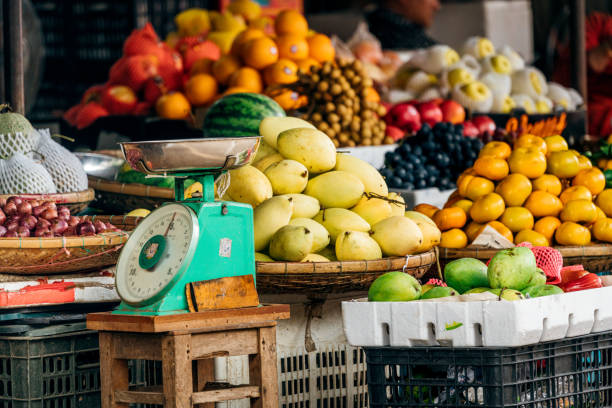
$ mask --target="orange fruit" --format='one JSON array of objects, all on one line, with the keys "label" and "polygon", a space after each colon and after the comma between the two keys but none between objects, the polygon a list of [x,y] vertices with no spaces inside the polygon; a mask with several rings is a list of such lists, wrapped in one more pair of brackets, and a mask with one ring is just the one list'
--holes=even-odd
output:
[{"label": "orange fruit", "polygon": [[578,158],[575,154],[570,151],[559,151],[557,152],[553,152],[548,156],[547,163],[547,172],[555,175],[560,178],[570,178],[576,176],[581,169]]},{"label": "orange fruit", "polygon": [[305,38],[308,33],[308,25],[306,20],[302,14],[295,10],[289,10],[282,10],[276,17],[274,24],[275,32],[278,36],[286,34],[296,34]]},{"label": "orange fruit", "polygon": [[547,148],[547,153],[552,153],[552,152],[568,150],[568,145],[566,140],[560,135],[553,135],[544,138]]},{"label": "orange fruit", "polygon": [[528,242],[535,246],[549,246],[549,240],[542,234],[533,230],[529,229],[525,229],[518,232],[515,237],[514,242],[517,245],[523,242]]},{"label": "orange fruit", "polygon": [[563,222],[557,229],[555,233],[555,238],[558,244],[562,245],[566,245],[583,246],[588,245],[591,241],[591,235],[589,229],[579,224],[572,222]]},{"label": "orange fruit", "polygon": [[540,137],[534,135],[528,134],[523,134],[517,139],[514,144],[514,149],[525,148],[534,148],[540,151],[544,154],[548,153],[547,152],[547,145],[544,139]]},{"label": "orange fruit", "polygon": [[508,241],[513,242],[513,235],[512,233],[505,225],[498,221],[491,221],[486,224],[482,226],[477,235],[481,233],[485,228],[487,226],[489,226],[495,230],[501,235],[508,240]]},{"label": "orange fruit", "polygon": [[188,117],[191,112],[191,107],[189,102],[185,95],[179,92],[170,92],[159,97],[156,103],[156,110],[158,115],[163,118],[170,119],[184,119]]},{"label": "orange fruit", "polygon": [[434,214],[438,211],[439,211],[439,208],[429,204],[423,203],[416,205],[413,209],[413,210],[423,214],[430,218],[432,218]]},{"label": "orange fruit", "polygon": [[579,185],[587,187],[594,196],[602,192],[605,188],[606,182],[605,177],[603,173],[600,169],[596,168],[591,168],[582,170],[576,175],[572,181],[572,185],[576,186]]},{"label": "orange fruit", "polygon": [[259,38],[253,39],[245,43],[242,48],[241,53],[242,58],[246,65],[259,70],[264,68],[276,62],[279,57],[278,49],[273,40],[267,37],[263,37]]},{"label": "orange fruit", "polygon": [[454,206],[455,203],[463,199],[458,193],[456,189],[447,200],[443,207],[444,208],[448,208]]},{"label": "orange fruit", "polygon": [[203,59],[196,60],[193,64],[190,70],[190,75],[192,76],[200,73],[211,74],[212,74],[212,67],[215,61],[211,59],[207,58],[201,58]]},{"label": "orange fruit", "polygon": [[314,34],[307,39],[309,47],[309,56],[319,62],[333,61],[335,57],[335,50],[330,38],[323,34]]},{"label": "orange fruit", "polygon": [[458,200],[450,205],[450,207],[457,207],[462,209],[466,214],[470,212],[469,211],[473,203],[471,200],[458,198]]},{"label": "orange fruit", "polygon": [[249,41],[254,39],[266,37],[266,34],[260,29],[249,27],[244,30],[237,35],[234,39],[231,47],[230,54],[238,58],[241,54],[243,45]]},{"label": "orange fruit", "polygon": [[562,221],[569,221],[579,223],[584,223],[589,224],[593,222],[597,219],[598,213],[597,208],[591,200],[581,199],[573,200],[566,203],[559,216]]},{"label": "orange fruit", "polygon": [[452,207],[448,208],[442,209],[435,213],[432,219],[436,224],[441,231],[449,230],[455,228],[462,228],[466,224],[467,218],[465,211],[463,209],[456,207]]},{"label": "orange fruit", "polygon": [[494,193],[489,193],[476,200],[470,210],[470,215],[473,220],[478,223],[484,223],[495,220],[501,216],[505,209],[504,199],[498,194]]},{"label": "orange fruit", "polygon": [[594,224],[592,228],[592,233],[595,239],[606,242],[612,242],[612,219],[608,218],[598,219]]},{"label": "orange fruit", "polygon": [[232,94],[241,93],[249,93],[251,92],[249,89],[241,87],[231,87],[227,89],[226,89],[224,93],[222,95],[224,96]]},{"label": "orange fruit", "polygon": [[461,182],[458,186],[458,190],[460,195],[474,201],[494,191],[494,186],[493,182],[485,178],[481,177],[475,177],[470,175],[463,178]]},{"label": "orange fruit", "polygon": [[257,93],[261,93],[263,89],[263,82],[261,77],[258,71],[250,67],[244,67],[240,68],[232,74],[229,80],[229,87],[240,87],[249,90],[249,92]]},{"label": "orange fruit", "polygon": [[562,189],[562,185],[558,177],[551,174],[544,174],[533,181],[533,186],[534,190],[547,192],[556,196],[560,194]]},{"label": "orange fruit", "polygon": [[535,148],[519,148],[512,152],[508,160],[509,167],[511,173],[515,173],[522,174],[531,179],[537,178],[538,177],[545,173],[547,164],[545,155],[539,150]]},{"label": "orange fruit", "polygon": [[287,89],[283,89],[278,92],[275,92],[274,95],[269,95],[285,110],[294,110],[306,105],[307,100],[305,100],[305,96],[300,96],[297,92]]},{"label": "orange fruit", "polygon": [[470,242],[474,240],[480,232],[482,228],[485,225],[478,223],[472,221],[466,226],[465,231],[466,234]]},{"label": "orange fruit", "polygon": [[215,78],[219,83],[224,85],[227,84],[231,75],[240,68],[241,65],[239,59],[235,57],[230,55],[222,55],[218,60],[213,63],[212,68],[212,73]]},{"label": "orange fruit", "polygon": [[597,217],[596,219],[598,220],[603,218],[607,218],[607,216],[603,210],[600,207],[596,206],[597,213]]},{"label": "orange fruit", "polygon": [[298,66],[299,71],[305,73],[310,73],[313,67],[319,67],[320,63],[314,59],[309,57],[307,58],[296,61],[296,63]]},{"label": "orange fruit", "polygon": [[532,183],[527,177],[521,174],[516,173],[509,175],[500,182],[494,191],[501,195],[507,206],[521,206],[532,191]]},{"label": "orange fruit", "polygon": [[286,58],[292,60],[301,60],[307,58],[309,54],[308,44],[304,37],[299,35],[293,34],[287,34],[281,36],[276,39],[276,43],[278,47],[279,53],[279,58]]},{"label": "orange fruit", "polygon": [[365,101],[368,102],[380,102],[381,99],[379,94],[374,87],[368,87],[364,89],[365,95]]},{"label": "orange fruit", "polygon": [[601,169],[605,169],[607,165],[608,161],[607,159],[599,159],[597,163],[597,166]]},{"label": "orange fruit", "polygon": [[468,242],[466,234],[460,229],[456,228],[443,232],[442,232],[440,241],[439,246],[445,248],[450,248],[459,249],[467,247]]},{"label": "orange fruit", "polygon": [[555,231],[561,225],[561,221],[558,218],[550,216],[546,216],[538,220],[535,224],[533,229],[541,234],[546,237],[550,244],[552,244]]},{"label": "orange fruit", "polygon": [[528,209],[532,213],[534,217],[556,216],[561,212],[563,205],[559,198],[549,193],[542,191],[533,191],[529,196],[523,206]]},{"label": "orange fruit", "polygon": [[570,201],[579,199],[592,200],[592,194],[589,189],[584,186],[575,186],[569,187],[563,191],[559,197],[561,201],[564,205]]},{"label": "orange fruit", "polygon": [[276,62],[265,69],[263,75],[265,81],[267,85],[288,84],[296,82],[298,78],[297,74],[298,68],[296,63],[288,59],[281,58]]},{"label": "orange fruit", "polygon": [[509,228],[514,233],[518,232],[522,230],[528,230],[533,228],[534,224],[534,220],[533,216],[529,211],[529,210],[523,207],[515,207],[506,208],[500,219],[500,222]]},{"label": "orange fruit", "polygon": [[512,151],[511,147],[507,143],[499,141],[493,141],[488,143],[480,150],[479,157],[487,156],[491,156],[496,157],[502,159],[507,159],[510,155]]},{"label": "orange fruit", "polygon": [[212,102],[216,95],[218,90],[217,83],[211,75],[205,74],[197,74],[189,79],[185,86],[185,93],[190,103],[194,106],[202,106]]},{"label": "orange fruit", "polygon": [[608,160],[604,169],[605,170],[612,170],[612,160]]},{"label": "orange fruit", "polygon": [[263,16],[249,22],[249,27],[261,30],[265,33],[269,35],[274,35],[274,22],[272,18],[267,16]]},{"label": "orange fruit", "polygon": [[504,178],[509,174],[509,169],[508,164],[505,159],[498,158],[491,156],[484,156],[477,159],[474,163],[473,167],[477,174],[491,180],[500,180]]},{"label": "orange fruit", "polygon": [[593,167],[593,165],[590,159],[587,157],[583,155],[579,155],[581,156],[578,156],[580,170],[582,170],[589,169]]},{"label": "orange fruit", "polygon": [[596,204],[608,217],[612,217],[612,189],[606,189],[598,195],[596,200]]}]

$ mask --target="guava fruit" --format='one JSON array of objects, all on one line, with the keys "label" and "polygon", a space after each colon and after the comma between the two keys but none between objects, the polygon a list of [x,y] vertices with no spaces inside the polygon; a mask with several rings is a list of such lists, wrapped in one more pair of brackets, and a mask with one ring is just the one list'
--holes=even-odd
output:
[{"label": "guava fruit", "polygon": [[456,290],[451,287],[436,286],[432,288],[426,292],[421,296],[421,300],[439,298],[451,296],[457,296],[460,294]]},{"label": "guava fruit", "polygon": [[539,268],[536,268],[536,269],[528,283],[527,287],[546,285],[547,278],[543,270]]},{"label": "guava fruit", "polygon": [[494,255],[489,264],[487,273],[490,286],[493,288],[507,288],[519,291],[527,287],[537,269],[535,257],[530,249],[525,247],[516,247],[507,249],[500,251]]},{"label": "guava fruit", "polygon": [[488,291],[498,296],[499,298],[510,301],[521,300],[525,299],[525,297],[520,291],[512,289],[508,289],[494,288],[496,289],[491,289]]},{"label": "guava fruit", "polygon": [[463,293],[471,289],[479,287],[484,287],[489,285],[487,274],[487,266],[479,260],[474,258],[463,258],[451,261],[444,267],[444,279],[449,286],[456,289],[459,293]]},{"label": "guava fruit", "polygon": [[538,285],[530,286],[526,288],[521,291],[526,297],[532,298],[560,294],[564,293],[562,289],[557,286],[544,284],[545,285]]},{"label": "guava fruit", "polygon": [[412,301],[420,298],[421,294],[421,284],[413,277],[406,273],[398,271],[386,273],[378,277],[371,285],[368,292],[368,300],[377,302],[398,301]]}]

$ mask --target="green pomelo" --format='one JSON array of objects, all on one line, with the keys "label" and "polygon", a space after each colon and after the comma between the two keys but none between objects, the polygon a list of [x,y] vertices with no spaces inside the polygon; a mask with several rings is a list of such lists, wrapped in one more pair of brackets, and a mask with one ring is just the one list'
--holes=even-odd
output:
[{"label": "green pomelo", "polygon": [[458,292],[463,293],[471,289],[479,287],[484,287],[489,285],[487,274],[487,266],[480,260],[473,258],[463,258],[451,261],[444,267],[444,279],[449,286],[455,288]]},{"label": "green pomelo", "polygon": [[490,261],[487,272],[489,283],[492,288],[507,288],[519,291],[528,286],[537,267],[535,257],[530,249],[525,247],[513,247],[515,248],[506,249],[499,251]]},{"label": "green pomelo", "polygon": [[421,295],[421,285],[415,278],[408,274],[403,272],[396,271],[386,273],[377,278],[370,287],[368,293],[368,297],[369,301],[376,301],[380,302],[389,301],[410,301],[418,299]]}]

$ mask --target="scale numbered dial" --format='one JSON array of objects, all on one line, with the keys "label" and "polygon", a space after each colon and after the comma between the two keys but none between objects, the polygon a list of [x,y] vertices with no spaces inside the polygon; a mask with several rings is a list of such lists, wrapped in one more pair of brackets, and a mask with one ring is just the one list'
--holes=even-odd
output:
[{"label": "scale numbered dial", "polygon": [[199,235],[199,223],[194,211],[188,207],[180,204],[167,204],[154,211],[145,218],[132,233],[121,253],[117,264],[116,279],[116,285],[119,296],[125,302],[134,306],[140,306],[152,303],[160,299],[173,285],[180,277],[193,256]]}]

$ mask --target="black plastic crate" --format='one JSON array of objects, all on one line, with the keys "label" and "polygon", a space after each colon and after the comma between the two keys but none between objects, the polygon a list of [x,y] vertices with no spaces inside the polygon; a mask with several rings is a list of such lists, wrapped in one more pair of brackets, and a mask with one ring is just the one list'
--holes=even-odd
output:
[{"label": "black plastic crate", "polygon": [[367,367],[367,377],[371,408],[388,407],[482,407],[493,408],[510,407],[533,408],[595,408],[612,406],[612,331],[534,345],[510,348],[457,348],[435,347],[391,348],[365,348]]}]

